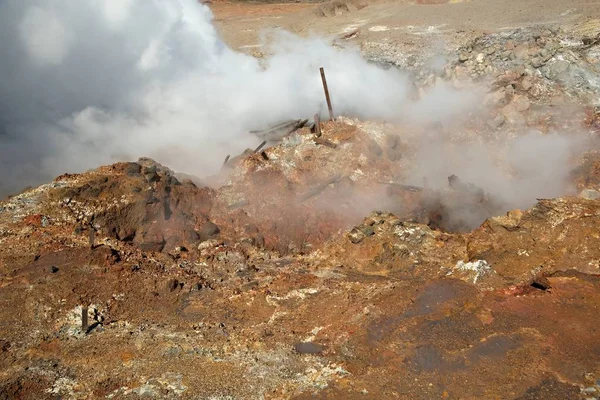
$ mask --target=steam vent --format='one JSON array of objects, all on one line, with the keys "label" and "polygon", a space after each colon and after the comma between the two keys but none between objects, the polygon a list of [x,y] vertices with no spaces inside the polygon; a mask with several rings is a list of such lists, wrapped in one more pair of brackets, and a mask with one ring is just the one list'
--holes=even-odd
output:
[{"label": "steam vent", "polygon": [[600,1],[586,0],[304,0],[294,1],[198,0],[0,0],[0,399],[365,400],[599,400],[600,394]]}]

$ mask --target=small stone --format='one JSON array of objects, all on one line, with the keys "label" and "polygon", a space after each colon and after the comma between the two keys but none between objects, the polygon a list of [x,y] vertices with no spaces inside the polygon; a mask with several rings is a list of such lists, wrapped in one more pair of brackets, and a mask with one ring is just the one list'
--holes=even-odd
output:
[{"label": "small stone", "polygon": [[144,177],[148,183],[152,183],[158,181],[160,178],[157,172],[157,170],[155,166],[149,166],[151,167],[147,167],[143,168],[142,172],[144,176]]},{"label": "small stone", "polygon": [[538,57],[535,57],[531,59],[531,65],[536,68],[539,68],[546,64],[545,63],[542,58]]},{"label": "small stone", "polygon": [[352,229],[348,235],[348,236],[350,240],[353,244],[357,244],[361,242],[365,238],[365,234],[362,231],[355,227],[355,228]]},{"label": "small stone", "polygon": [[59,270],[60,269],[55,266],[51,266],[50,270],[52,274],[53,273],[57,273]]},{"label": "small stone", "polygon": [[365,236],[373,236],[375,233],[372,227],[370,226],[366,226],[361,229],[361,230]]},{"label": "small stone", "polygon": [[552,56],[560,47],[560,45],[554,42],[547,42],[545,46],[545,48]]},{"label": "small stone", "polygon": [[459,62],[464,63],[462,62],[466,62],[469,58],[469,53],[464,51],[460,53],[459,58]]},{"label": "small stone", "polygon": [[544,49],[540,52],[540,56],[545,64],[545,62],[546,62],[552,58],[552,55],[548,50]]},{"label": "small stone", "polygon": [[495,53],[496,51],[496,49],[492,46],[489,47],[484,50],[485,54],[489,56]]},{"label": "small stone", "polygon": [[483,53],[479,53],[476,57],[476,61],[481,64],[485,59],[485,55]]},{"label": "small stone", "polygon": [[317,354],[322,353],[325,348],[324,346],[311,342],[299,342],[295,344],[294,345],[294,349],[300,354]]}]

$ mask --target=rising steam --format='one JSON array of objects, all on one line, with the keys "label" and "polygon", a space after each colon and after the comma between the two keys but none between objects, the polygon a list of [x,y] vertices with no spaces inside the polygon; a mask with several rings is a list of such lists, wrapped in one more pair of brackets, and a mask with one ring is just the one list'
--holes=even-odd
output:
[{"label": "rising steam", "polygon": [[0,71],[0,162],[3,173],[0,183],[0,195],[47,180],[63,172],[77,172],[114,161],[149,156],[179,171],[201,176],[213,172],[225,155],[255,144],[256,139],[247,134],[248,130],[293,118],[307,117],[325,108],[318,68],[323,65],[327,71],[337,112],[365,118],[401,116],[408,93],[407,79],[397,70],[383,70],[364,61],[356,50],[337,50],[321,39],[303,39],[284,33],[278,34],[272,44],[273,55],[264,69],[255,58],[231,50],[220,39],[211,22],[212,15],[209,9],[195,0],[5,0],[0,5]]}]

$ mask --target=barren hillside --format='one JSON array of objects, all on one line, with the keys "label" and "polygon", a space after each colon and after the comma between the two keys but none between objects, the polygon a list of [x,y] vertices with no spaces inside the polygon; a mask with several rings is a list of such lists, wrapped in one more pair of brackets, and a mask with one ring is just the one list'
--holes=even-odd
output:
[{"label": "barren hillside", "polygon": [[[75,134],[93,116],[92,134],[85,140],[117,143],[106,164],[84,172],[68,170],[53,180],[0,200],[0,399],[556,399],[592,399],[600,397],[600,101],[600,4],[590,1],[338,1],[322,3],[279,3],[216,2],[203,5],[184,0],[172,46],[141,59],[160,66],[160,54],[182,59],[177,68],[196,67],[188,38],[213,39],[201,23],[193,26],[195,7],[211,7],[217,31],[232,52],[218,41],[202,48],[211,64],[201,71],[208,83],[194,76],[163,86],[166,68],[153,75],[148,93],[137,88],[126,96],[139,95],[152,114],[107,111],[98,116],[92,108],[52,124]],[[312,83],[303,81],[304,61],[312,54],[323,54],[334,116],[329,118],[318,65],[311,62],[320,99],[312,104]],[[41,169],[68,164],[70,157],[85,158],[79,145],[36,164]],[[33,155],[40,158],[59,145],[69,149],[73,137],[66,134]],[[153,151],[152,158],[122,158],[131,148]],[[273,37],[270,28],[281,28],[301,37]],[[8,163],[14,176],[41,177]],[[119,57],[101,46],[91,56]],[[249,66],[224,76],[218,70],[232,68],[230,64]],[[7,110],[5,129],[9,138],[15,125]],[[246,77],[265,79],[246,90]],[[189,97],[186,85],[208,91]],[[252,129],[229,119],[237,116],[249,120]],[[207,113],[199,115],[190,103],[201,102]],[[279,102],[296,113],[292,118],[277,108]],[[177,172],[165,159],[190,167]],[[30,157],[28,141],[17,149]],[[156,30],[166,37],[170,31],[157,23]],[[336,61],[358,70],[350,75]],[[218,130],[239,129],[234,137]],[[115,135],[103,138],[105,126]],[[156,139],[173,135],[172,143]]]}]

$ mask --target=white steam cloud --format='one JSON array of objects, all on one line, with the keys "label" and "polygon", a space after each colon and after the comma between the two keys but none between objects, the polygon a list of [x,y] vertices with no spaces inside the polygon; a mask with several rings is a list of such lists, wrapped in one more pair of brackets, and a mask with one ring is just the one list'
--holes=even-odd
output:
[{"label": "white steam cloud", "polygon": [[[294,118],[307,118],[318,111],[325,114],[326,108],[318,67],[325,67],[336,113],[360,117],[429,124],[467,117],[480,106],[475,92],[458,91],[443,83],[434,85],[418,102],[411,101],[414,89],[406,75],[395,69],[385,70],[364,61],[357,49],[338,49],[318,38],[303,39],[285,32],[276,32],[269,39],[271,57],[263,61],[232,50],[223,43],[211,22],[211,10],[194,0],[0,0],[0,197],[67,172],[78,172],[116,161],[148,156],[176,170],[203,177],[216,171],[227,153],[234,155],[260,141],[247,132]],[[530,206],[537,197],[557,197],[565,193],[569,158],[581,149],[580,143],[566,136],[533,134],[505,142],[502,163],[494,161],[498,148],[474,144],[448,144],[452,141],[433,131],[422,138],[407,181],[420,184],[426,177],[432,187],[444,188],[451,173],[475,184],[509,208]],[[466,215],[474,227],[486,216]],[[440,69],[444,60],[431,60],[432,66]]]},{"label": "white steam cloud", "polygon": [[[340,50],[319,39],[302,39],[286,33],[277,34],[272,44],[273,55],[264,69],[255,58],[233,51],[222,42],[211,22],[212,15],[209,9],[195,0],[3,0],[0,4],[0,166],[4,172],[0,181],[0,195],[47,180],[64,172],[77,172],[115,161],[149,156],[179,171],[202,176],[213,172],[227,153],[234,153],[258,142],[247,131],[292,118],[304,118],[326,109],[318,68],[325,66],[336,112],[366,118],[392,118],[407,114],[408,81],[398,70],[385,70],[369,64],[354,50]],[[446,112],[460,112],[458,105],[452,100],[438,106]],[[433,104],[440,102],[432,96]]]}]

